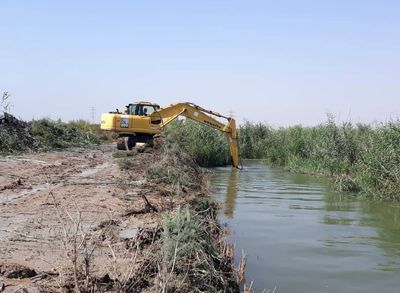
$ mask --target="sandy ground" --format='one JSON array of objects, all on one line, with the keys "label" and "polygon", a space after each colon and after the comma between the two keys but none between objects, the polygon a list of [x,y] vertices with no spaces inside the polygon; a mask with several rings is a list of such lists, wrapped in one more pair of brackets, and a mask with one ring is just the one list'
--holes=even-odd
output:
[{"label": "sandy ground", "polygon": [[[90,264],[80,270],[90,269],[90,275],[107,279],[110,275],[117,276],[122,280],[129,278],[134,266],[140,264],[140,257],[131,241],[146,229],[150,231],[159,225],[160,217],[157,213],[152,213],[143,196],[158,210],[169,203],[159,201],[159,193],[146,178],[144,171],[147,164],[154,160],[155,153],[137,153],[134,159],[135,164],[129,171],[121,169],[112,155],[115,146],[108,145],[89,150],[83,149],[5,157],[0,157],[0,292],[28,292],[59,291],[70,275],[74,262],[74,255],[77,255],[78,266],[85,263],[86,256]],[[74,254],[74,249],[80,252]]]}]

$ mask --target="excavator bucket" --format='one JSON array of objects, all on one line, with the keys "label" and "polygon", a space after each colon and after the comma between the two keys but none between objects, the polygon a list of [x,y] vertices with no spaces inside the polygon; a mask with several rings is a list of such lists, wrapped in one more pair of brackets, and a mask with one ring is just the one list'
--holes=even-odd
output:
[{"label": "excavator bucket", "polygon": [[239,166],[238,143],[237,139],[238,138],[234,139],[231,138],[230,144],[230,148],[232,163],[233,167],[238,168],[239,168]]}]

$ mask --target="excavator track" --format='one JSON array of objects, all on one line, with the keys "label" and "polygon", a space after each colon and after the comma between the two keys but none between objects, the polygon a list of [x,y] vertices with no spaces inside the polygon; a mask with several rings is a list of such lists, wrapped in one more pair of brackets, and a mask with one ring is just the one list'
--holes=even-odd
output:
[{"label": "excavator track", "polygon": [[117,139],[117,149],[120,150],[127,150],[126,139],[125,137],[121,137]]}]

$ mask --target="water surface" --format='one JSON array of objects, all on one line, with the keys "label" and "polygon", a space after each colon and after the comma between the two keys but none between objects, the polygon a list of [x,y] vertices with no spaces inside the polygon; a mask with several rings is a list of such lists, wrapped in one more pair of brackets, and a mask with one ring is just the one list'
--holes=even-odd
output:
[{"label": "water surface", "polygon": [[249,280],[254,280],[257,289],[272,289],[277,288],[278,292],[400,292],[400,204],[377,202],[356,199],[355,197],[332,192],[324,179],[289,172],[276,168],[272,168],[259,161],[247,161],[243,171],[233,171],[229,168],[215,168],[211,183],[217,198],[223,205],[222,222],[227,222],[232,233],[230,239],[236,246],[236,255],[240,256],[242,248],[246,253],[248,258],[246,275]]}]

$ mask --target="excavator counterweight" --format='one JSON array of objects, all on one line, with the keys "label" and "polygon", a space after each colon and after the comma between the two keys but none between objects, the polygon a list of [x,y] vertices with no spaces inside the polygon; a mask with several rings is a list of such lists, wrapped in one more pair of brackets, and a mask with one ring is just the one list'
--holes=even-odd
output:
[{"label": "excavator counterweight", "polygon": [[[137,102],[126,106],[124,113],[118,111],[114,112],[104,113],[101,118],[101,129],[119,133],[119,141],[117,145],[118,149],[132,149],[137,142],[145,142],[152,146],[154,136],[160,134],[163,129],[166,126],[179,116],[183,116],[211,127],[225,133],[228,137],[229,141],[232,165],[237,168],[239,164],[238,139],[235,119],[225,116],[213,111],[204,109],[192,103],[187,102],[174,104],[163,108],[156,104],[147,102]],[[216,118],[222,118],[227,120],[226,125]]]}]

